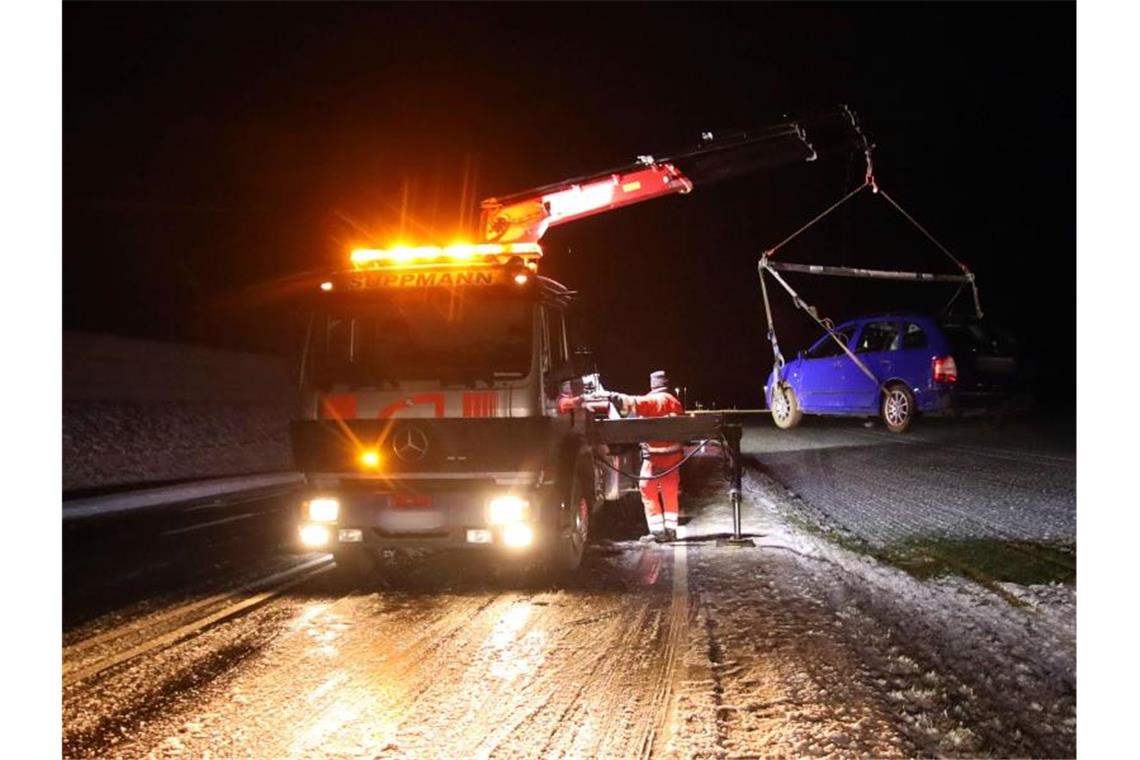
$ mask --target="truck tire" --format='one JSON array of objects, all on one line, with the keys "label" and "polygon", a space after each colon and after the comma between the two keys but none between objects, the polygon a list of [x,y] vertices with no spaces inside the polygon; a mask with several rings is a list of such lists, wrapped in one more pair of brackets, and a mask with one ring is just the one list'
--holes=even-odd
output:
[{"label": "truck tire", "polygon": [[558,535],[552,548],[549,564],[549,568],[556,576],[572,573],[579,568],[589,536],[590,520],[593,509],[591,501],[596,490],[588,473],[579,468],[571,482],[568,498],[568,507],[571,511],[571,525],[567,533]]}]

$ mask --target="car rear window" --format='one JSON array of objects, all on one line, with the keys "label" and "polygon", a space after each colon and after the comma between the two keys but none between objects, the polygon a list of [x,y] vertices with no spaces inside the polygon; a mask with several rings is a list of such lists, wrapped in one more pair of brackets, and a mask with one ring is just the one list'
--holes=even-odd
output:
[{"label": "car rear window", "polygon": [[1016,345],[1012,337],[1005,331],[994,326],[980,323],[948,323],[942,325],[942,329],[950,343],[953,352],[961,354],[972,354],[978,356],[1010,356],[1015,353]]},{"label": "car rear window", "polygon": [[865,326],[857,344],[856,351],[860,353],[867,352],[890,351],[898,348],[899,328],[896,323],[888,322],[869,323]]},{"label": "car rear window", "polygon": [[928,340],[925,331],[918,325],[914,323],[906,323],[903,333],[902,347],[905,349],[916,349],[928,347]]}]

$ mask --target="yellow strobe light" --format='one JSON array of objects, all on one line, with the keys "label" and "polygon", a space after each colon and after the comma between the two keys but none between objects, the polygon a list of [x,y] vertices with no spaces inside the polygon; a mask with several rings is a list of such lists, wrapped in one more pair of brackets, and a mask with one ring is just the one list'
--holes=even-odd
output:
[{"label": "yellow strobe light", "polygon": [[376,469],[379,467],[381,460],[379,452],[374,449],[369,449],[362,452],[359,457],[359,461],[362,466],[369,469]]}]

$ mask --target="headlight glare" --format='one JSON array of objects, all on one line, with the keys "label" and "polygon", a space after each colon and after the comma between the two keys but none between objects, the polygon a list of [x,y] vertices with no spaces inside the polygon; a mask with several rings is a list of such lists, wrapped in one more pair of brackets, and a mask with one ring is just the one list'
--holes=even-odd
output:
[{"label": "headlight glare", "polygon": [[488,522],[493,525],[504,525],[522,522],[527,518],[529,511],[529,503],[526,499],[512,495],[501,495],[490,500],[488,507]]},{"label": "headlight glare", "polygon": [[519,523],[515,523],[507,526],[503,531],[502,536],[504,544],[510,547],[519,548],[529,546],[532,542],[534,538],[534,533],[531,526]]},{"label": "headlight glare", "polygon": [[301,527],[300,532],[300,540],[303,545],[309,547],[316,547],[325,546],[330,541],[330,533],[328,528],[323,525],[315,525],[309,524]]},{"label": "headlight glare", "polygon": [[308,504],[308,518],[315,522],[336,522],[339,512],[339,502],[336,498],[322,497],[311,499]]}]

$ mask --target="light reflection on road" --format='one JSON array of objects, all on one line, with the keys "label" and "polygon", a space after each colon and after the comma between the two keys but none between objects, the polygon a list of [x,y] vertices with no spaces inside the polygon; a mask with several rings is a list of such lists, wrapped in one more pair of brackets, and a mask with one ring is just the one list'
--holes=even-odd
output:
[{"label": "light reflection on road", "polygon": [[532,615],[533,605],[529,600],[520,600],[511,606],[496,623],[481,650],[481,658],[490,659],[488,670],[491,676],[508,681],[520,676],[533,673],[540,665],[545,653],[547,634],[544,630],[529,631],[520,640],[519,635]]}]

